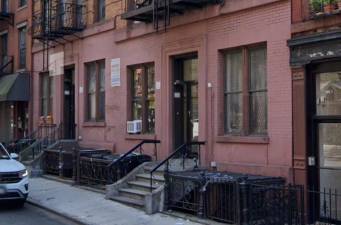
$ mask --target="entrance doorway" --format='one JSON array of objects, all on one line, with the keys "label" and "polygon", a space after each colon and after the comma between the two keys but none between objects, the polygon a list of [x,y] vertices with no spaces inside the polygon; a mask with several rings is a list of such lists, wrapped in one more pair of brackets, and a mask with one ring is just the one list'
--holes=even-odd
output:
[{"label": "entrance doorway", "polygon": [[64,138],[67,139],[75,139],[75,126],[76,128],[75,121],[75,95],[74,74],[74,68],[66,68],[64,72],[64,93],[63,91],[64,99],[64,119],[63,117],[64,124],[63,122],[64,128]]},{"label": "entrance doorway", "polygon": [[309,88],[308,109],[310,120],[308,130],[310,137],[310,151],[308,152],[309,176],[309,181],[310,189],[314,189],[310,196],[311,202],[310,206],[313,212],[318,212],[318,220],[323,221],[341,223],[341,144],[341,65],[337,62],[332,62],[316,65],[311,69],[311,78],[308,77],[310,83]]},{"label": "entrance doorway", "polygon": [[173,81],[173,104],[174,116],[173,120],[174,126],[173,134],[174,140],[174,149],[176,149],[183,144],[189,142],[198,141],[199,131],[199,124],[198,101],[198,59],[196,54],[192,54],[186,56],[178,57],[174,58],[174,65],[173,72],[174,70]]}]

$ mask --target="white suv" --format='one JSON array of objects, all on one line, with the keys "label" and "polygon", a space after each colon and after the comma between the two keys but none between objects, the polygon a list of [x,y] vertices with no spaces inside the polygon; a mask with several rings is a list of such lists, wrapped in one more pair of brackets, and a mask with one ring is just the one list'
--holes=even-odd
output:
[{"label": "white suv", "polygon": [[17,161],[18,155],[14,153],[9,154],[4,146],[0,142],[0,203],[4,200],[11,200],[9,201],[15,200],[21,207],[25,202],[28,195],[29,182],[28,181],[28,172],[23,164]]}]

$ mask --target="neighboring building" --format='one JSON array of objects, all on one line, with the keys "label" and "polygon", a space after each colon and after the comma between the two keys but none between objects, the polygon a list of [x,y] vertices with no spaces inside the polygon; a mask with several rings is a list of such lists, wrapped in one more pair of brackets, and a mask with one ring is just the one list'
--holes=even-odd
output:
[{"label": "neighboring building", "polygon": [[[291,57],[293,96],[293,151],[294,179],[296,184],[303,184],[311,190],[323,192],[330,191],[334,193],[327,202],[331,204],[327,209],[331,217],[338,221],[332,223],[341,223],[340,211],[336,206],[341,203],[340,196],[335,194],[341,192],[341,153],[341,100],[340,92],[341,70],[341,4],[337,1],[324,1],[292,0],[292,37],[288,44],[291,49]],[[319,202],[320,194],[309,195],[308,204],[313,211],[313,202]],[[321,215],[315,215],[320,218],[324,209],[320,209]]]},{"label": "neighboring building", "polygon": [[28,32],[31,22],[31,1],[17,0],[1,0],[0,3],[0,142],[8,142],[12,140],[16,140],[21,138],[28,134],[29,128],[29,106],[30,92],[31,56],[30,58],[31,48],[31,40]]},{"label": "neighboring building", "polygon": [[[33,50],[33,106],[34,114],[33,123],[36,128],[41,121],[40,116],[52,115],[55,124],[64,123],[65,138],[78,139],[82,146],[111,148],[123,153],[142,139],[160,139],[161,143],[158,155],[164,158],[182,143],[194,140],[206,141],[206,145],[201,153],[202,164],[224,170],[286,177],[290,182],[292,162],[292,119],[291,82],[287,41],[290,37],[290,0],[251,1],[247,0],[209,1],[198,1],[195,5],[180,1],[167,6],[170,14],[164,15],[165,10],[157,10],[154,19],[151,1],[132,1],[88,0],[84,6],[86,14],[79,15],[81,6],[72,6],[70,11],[67,5],[82,3],[63,3],[66,7],[55,7],[53,1],[42,1],[36,2],[34,17],[38,24],[33,26],[35,42]],[[141,128],[138,134],[127,134],[127,121],[135,121]],[[51,16],[51,22],[46,31],[55,27],[59,31],[44,34],[42,18]],[[47,2],[57,11],[43,14]],[[49,43],[50,48],[43,48],[42,42]],[[64,11],[59,15],[58,10]]]}]

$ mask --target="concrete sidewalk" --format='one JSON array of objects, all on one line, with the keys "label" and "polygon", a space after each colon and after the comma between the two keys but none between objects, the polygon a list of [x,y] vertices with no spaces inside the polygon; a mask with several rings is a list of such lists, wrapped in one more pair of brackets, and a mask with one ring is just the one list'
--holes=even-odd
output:
[{"label": "concrete sidewalk", "polygon": [[102,194],[71,186],[67,184],[42,178],[30,178],[30,192],[28,201],[64,216],[88,225],[199,225],[202,223],[197,223],[182,219],[162,214],[147,215],[144,211],[140,210],[109,200],[104,199],[104,195]]}]

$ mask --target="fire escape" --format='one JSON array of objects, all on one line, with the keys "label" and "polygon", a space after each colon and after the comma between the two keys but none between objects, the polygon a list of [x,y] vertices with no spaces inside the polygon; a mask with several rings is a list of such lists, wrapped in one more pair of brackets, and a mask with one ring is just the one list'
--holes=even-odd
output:
[{"label": "fire escape", "polygon": [[[8,53],[8,35],[3,35],[1,38],[1,44],[0,42],[1,47],[0,62],[0,76],[9,74],[13,72],[13,56],[9,56]],[[13,26],[14,22],[14,14],[10,12],[9,13],[9,8],[8,1],[3,1],[1,5],[0,16],[0,24],[1,30],[2,30],[8,29],[9,26]]]},{"label": "fire escape", "polygon": [[[63,45],[73,40],[75,38],[79,39],[80,37],[76,34],[81,31],[85,29],[86,20],[86,12],[85,5],[71,2],[66,2],[62,0],[40,0],[40,10],[33,12],[32,31],[32,35],[33,39],[38,40],[43,44],[43,69],[46,70],[49,62],[49,48],[51,48],[53,44],[59,44]],[[71,36],[73,39],[70,39]]]},{"label": "fire escape", "polygon": [[185,13],[186,11],[196,9],[200,9],[208,5],[219,4],[223,4],[225,0],[126,0],[127,4],[126,13],[122,14],[122,18],[127,20],[144,22],[147,23],[153,23],[155,31],[161,28],[166,29],[170,24],[170,20],[172,16],[181,15]]}]

